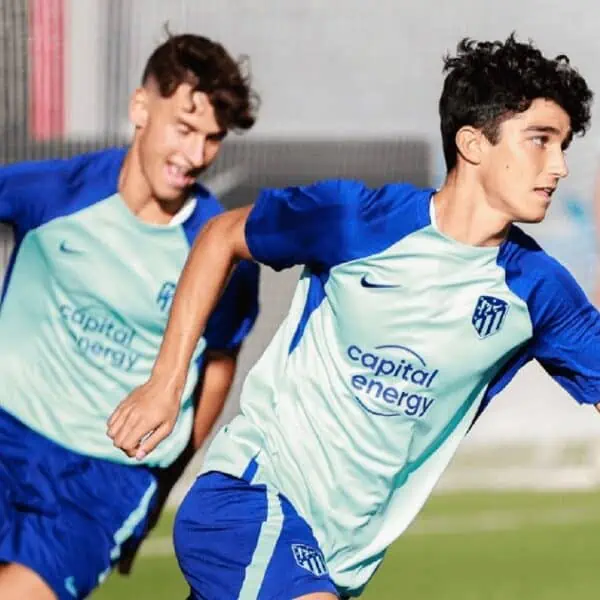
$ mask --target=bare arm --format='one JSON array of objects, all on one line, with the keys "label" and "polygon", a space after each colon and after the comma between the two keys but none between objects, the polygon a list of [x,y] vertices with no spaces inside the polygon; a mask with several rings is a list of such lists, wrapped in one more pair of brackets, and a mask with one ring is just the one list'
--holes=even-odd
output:
[{"label": "bare arm", "polygon": [[193,353],[211,314],[226,284],[232,268],[238,260],[251,258],[245,239],[245,225],[252,206],[225,212],[210,220],[196,239],[188,258],[177,287],[163,341],[149,381],[132,392],[117,408],[108,422],[108,433],[116,446],[122,449],[131,457],[142,459],[158,445],[173,429],[179,412],[180,401]]},{"label": "bare arm", "polygon": [[245,240],[245,224],[250,210],[250,206],[224,213],[209,221],[194,243],[178,284],[169,319],[159,354],[153,370],[153,375],[176,386],[181,393],[191,359],[194,351],[210,316],[224,288],[232,268],[239,259],[252,259]]},{"label": "bare arm", "polygon": [[198,393],[199,399],[195,415],[192,439],[194,450],[199,450],[210,433],[222,411],[235,377],[237,362],[237,351],[230,353],[209,352],[200,389]]},{"label": "bare arm", "polygon": [[202,445],[216,422],[222,410],[235,376],[238,349],[231,352],[225,353],[212,351],[208,353],[201,382],[195,391],[197,406],[192,434],[189,444],[175,462],[166,469],[161,469],[158,478],[158,497],[149,517],[148,528],[143,538],[134,540],[129,540],[125,545],[118,563],[118,572],[123,575],[128,575],[132,572],[134,562],[144,541],[156,525],[173,488],[179,480],[188,465]]}]

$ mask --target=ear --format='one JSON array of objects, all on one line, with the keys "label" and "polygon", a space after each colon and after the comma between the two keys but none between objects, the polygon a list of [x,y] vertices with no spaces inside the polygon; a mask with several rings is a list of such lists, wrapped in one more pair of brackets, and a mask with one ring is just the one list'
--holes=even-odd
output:
[{"label": "ear", "polygon": [[129,116],[130,120],[136,129],[144,128],[147,124],[149,111],[149,102],[150,100],[148,90],[143,87],[135,89],[130,100],[129,111]]},{"label": "ear", "polygon": [[471,126],[464,126],[460,128],[455,137],[455,141],[458,153],[466,162],[476,165],[481,162],[484,148],[484,136],[481,130]]}]

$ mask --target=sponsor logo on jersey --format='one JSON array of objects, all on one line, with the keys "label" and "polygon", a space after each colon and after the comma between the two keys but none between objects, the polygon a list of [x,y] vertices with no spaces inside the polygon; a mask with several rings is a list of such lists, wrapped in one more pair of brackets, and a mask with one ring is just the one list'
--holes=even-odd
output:
[{"label": "sponsor logo on jersey", "polygon": [[432,394],[432,387],[440,371],[429,367],[424,359],[410,348],[399,345],[380,345],[371,350],[366,350],[356,345],[350,345],[346,352],[355,370],[350,377],[350,385],[357,401],[366,411],[376,415],[390,417],[403,415],[422,419],[436,402]]},{"label": "sponsor logo on jersey", "polygon": [[75,307],[64,303],[58,310],[69,333],[75,342],[77,351],[94,363],[102,367],[110,367],[129,372],[133,371],[140,357],[139,353],[135,351],[133,344],[136,337],[135,329],[126,324],[120,316],[99,304]]}]

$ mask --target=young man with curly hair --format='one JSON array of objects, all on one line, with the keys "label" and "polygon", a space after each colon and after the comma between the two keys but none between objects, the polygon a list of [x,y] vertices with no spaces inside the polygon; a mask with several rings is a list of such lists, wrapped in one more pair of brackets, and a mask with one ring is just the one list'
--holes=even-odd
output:
[{"label": "young man with curly hair", "polygon": [[357,181],[323,181],[310,186],[263,190],[256,204],[215,217],[197,239],[178,287],[165,337],[151,380],[123,401],[109,422],[109,434],[129,456],[146,457],[173,428],[187,364],[233,263],[250,257],[277,270],[303,264],[304,268],[289,313],[268,348],[248,376],[242,393],[241,414],[221,430],[208,452],[203,470],[179,511],[175,527],[176,554],[195,598],[222,599],[244,598],[326,600],[359,595],[383,559],[386,549],[413,521],[474,421],[524,364],[534,359],[581,404],[600,403],[600,317],[569,273],[514,224],[542,222],[560,180],[567,176],[565,152],[573,136],[584,133],[589,123],[592,92],[565,56],[548,59],[537,49],[512,37],[502,42],[461,41],[454,56],[445,58],[446,76],[439,104],[447,177],[440,190],[395,183],[374,190]]},{"label": "young man with curly hair", "polygon": [[129,148],[106,150],[69,159],[21,163],[0,169],[0,218],[14,226],[16,245],[5,282],[0,323],[0,567],[0,596],[3,600],[84,598],[102,582],[115,563],[130,558],[160,508],[171,485],[194,449],[202,443],[222,409],[236,369],[236,355],[257,314],[258,265],[246,261],[238,266],[193,351],[177,411],[177,422],[171,438],[141,464],[129,459],[106,438],[106,421],[124,395],[148,379],[160,346],[177,280],[195,237],[208,220],[223,211],[217,200],[195,178],[212,163],[228,130],[248,130],[256,120],[253,93],[242,70],[221,45],[195,34],[172,36],[149,57],[140,86],[133,94],[128,112],[135,129]]}]

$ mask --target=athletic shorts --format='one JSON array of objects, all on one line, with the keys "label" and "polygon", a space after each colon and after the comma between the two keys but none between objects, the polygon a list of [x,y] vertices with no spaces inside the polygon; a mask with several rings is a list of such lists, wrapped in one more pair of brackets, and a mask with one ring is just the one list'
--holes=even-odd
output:
[{"label": "athletic shorts", "polygon": [[19,563],[35,571],[53,590],[60,600],[84,598],[104,580],[119,557],[123,543],[144,534],[147,518],[156,496],[156,478],[149,468],[125,465],[81,455],[66,449],[33,431],[0,408],[0,563]]},{"label": "athletic shorts", "polygon": [[252,484],[249,480],[236,478],[217,472],[209,472],[198,478],[179,508],[175,523],[174,542],[179,565],[191,589],[191,600],[289,600],[309,593],[324,592],[336,593],[336,587],[329,576],[323,555],[310,527],[285,497],[265,485]]}]

